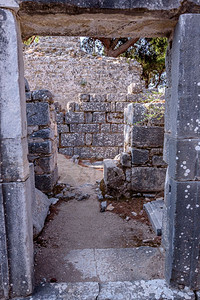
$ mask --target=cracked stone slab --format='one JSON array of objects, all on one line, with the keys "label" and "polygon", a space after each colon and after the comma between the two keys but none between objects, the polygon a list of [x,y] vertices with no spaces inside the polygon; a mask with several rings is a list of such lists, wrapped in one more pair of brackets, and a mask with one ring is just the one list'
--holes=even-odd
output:
[{"label": "cracked stone slab", "polygon": [[5,8],[12,9],[16,11],[18,11],[19,7],[19,4],[14,0],[0,0],[0,8]]},{"label": "cracked stone slab", "polygon": [[132,282],[128,281],[124,282],[113,282],[105,283],[100,285],[100,291],[99,295],[97,299],[100,300],[139,300],[137,299],[144,300],[158,300],[162,299],[169,300],[167,299],[174,300],[195,300],[195,294],[191,291],[186,289],[182,290],[178,290],[169,288],[165,281],[166,280],[159,279],[155,280],[144,281],[144,280]]},{"label": "cracked stone slab", "polygon": [[144,203],[144,208],[146,211],[148,215],[150,221],[152,225],[157,236],[161,236],[162,234],[162,224],[163,212],[164,200],[156,200],[154,201],[149,202],[145,204]]},{"label": "cracked stone slab", "polygon": [[18,298],[15,300],[70,300],[96,300],[99,293],[99,284],[94,282],[88,282],[84,283],[80,282],[78,283],[58,283],[42,284],[36,288],[32,296],[25,298]]}]

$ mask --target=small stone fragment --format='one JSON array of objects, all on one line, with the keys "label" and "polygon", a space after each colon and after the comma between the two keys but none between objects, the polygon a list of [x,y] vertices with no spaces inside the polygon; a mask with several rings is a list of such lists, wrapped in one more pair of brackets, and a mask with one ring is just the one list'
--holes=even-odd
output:
[{"label": "small stone fragment", "polygon": [[107,205],[107,201],[102,201],[101,204],[100,212],[105,212]]},{"label": "small stone fragment", "polygon": [[126,216],[125,220],[128,222],[130,219],[130,217]]},{"label": "small stone fragment", "polygon": [[133,211],[132,210],[131,214],[136,217],[137,215],[137,213]]},{"label": "small stone fragment", "polygon": [[114,208],[115,207],[111,204],[109,204],[106,209],[106,211],[112,211]]},{"label": "small stone fragment", "polygon": [[51,198],[48,200],[52,203],[51,204],[55,205],[59,200],[59,198],[53,198],[55,197]]},{"label": "small stone fragment", "polygon": [[80,201],[81,201],[89,199],[90,195],[88,194],[82,194],[84,195],[80,195],[77,200]]}]

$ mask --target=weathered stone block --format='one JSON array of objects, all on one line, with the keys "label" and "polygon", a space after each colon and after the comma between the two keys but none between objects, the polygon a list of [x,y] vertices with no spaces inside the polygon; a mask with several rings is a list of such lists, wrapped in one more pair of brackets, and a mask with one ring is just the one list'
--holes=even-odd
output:
[{"label": "weathered stone block", "polygon": [[149,159],[149,151],[144,149],[142,149],[132,148],[131,152],[132,160],[132,164],[137,165],[142,165],[147,163]]},{"label": "weathered stone block", "polygon": [[169,153],[168,152],[169,162],[169,175],[176,180],[184,181],[193,180],[200,180],[200,139],[191,139],[177,140],[173,138],[170,137],[168,141]]},{"label": "weathered stone block", "polygon": [[135,147],[161,147],[163,146],[164,138],[164,128],[160,127],[146,127],[134,126],[132,129],[132,146]]},{"label": "weathered stone block", "polygon": [[[36,158],[35,165],[35,172],[38,174],[50,173],[55,169],[57,162],[57,153],[54,153],[53,155],[45,157],[41,157],[37,159]],[[36,170],[40,170],[39,172]]]},{"label": "weathered stone block", "polygon": [[111,125],[109,124],[101,124],[101,132],[106,132],[106,133],[110,132]]},{"label": "weathered stone block", "polygon": [[57,124],[63,124],[64,122],[64,113],[62,112],[58,113],[56,115],[56,120]]},{"label": "weathered stone block", "polygon": [[166,221],[168,225],[167,232],[167,236],[166,253],[166,278],[168,282],[189,286],[192,290],[199,286],[199,278],[198,274],[199,264],[199,245],[200,233],[198,229],[198,225],[200,221],[200,201],[199,197],[200,189],[200,182],[196,181],[178,182],[172,179],[169,179],[167,190],[168,190],[165,201],[167,209]]},{"label": "weathered stone block", "polygon": [[113,94],[108,94],[107,97],[107,101],[110,102],[122,102],[126,101],[126,94],[122,93],[118,94],[117,93]]},{"label": "weathered stone block", "polygon": [[105,94],[90,94],[90,101],[93,102],[106,102],[107,100],[107,95]]},{"label": "weathered stone block", "polygon": [[31,134],[29,138],[34,138],[49,139],[53,139],[54,137],[54,131],[50,128],[43,128],[45,129],[41,129],[37,131],[35,131],[35,132]]},{"label": "weathered stone block", "polygon": [[155,166],[159,166],[166,167],[167,165],[164,161],[162,156],[158,156],[156,155],[152,157],[152,164]]},{"label": "weathered stone block", "polygon": [[100,133],[98,134],[94,134],[93,137],[93,146],[122,146],[123,144],[123,135],[121,134],[112,134]]},{"label": "weathered stone block", "polygon": [[82,133],[72,133],[68,134],[61,134],[61,147],[65,147],[66,146],[70,147],[83,146],[85,143],[85,138],[84,140],[85,135]]},{"label": "weathered stone block", "polygon": [[67,148],[59,148],[59,153],[64,154],[62,155],[73,156],[74,154],[74,148],[70,147],[65,147]]},{"label": "weathered stone block", "polygon": [[30,91],[25,93],[26,98],[26,102],[31,102],[32,100],[32,93]]},{"label": "weathered stone block", "polygon": [[131,155],[127,154],[129,153],[123,152],[120,154],[120,162],[122,166],[127,167],[131,167]]},{"label": "weathered stone block", "polygon": [[79,95],[79,99],[82,103],[84,101],[85,102],[89,102],[90,100],[90,95],[88,94],[81,94]]},{"label": "weathered stone block", "polygon": [[50,154],[52,153],[52,141],[47,140],[49,141],[37,142],[29,142],[28,147],[30,155],[31,153]]},{"label": "weathered stone block", "polygon": [[93,121],[93,116],[91,112],[87,112],[86,114],[85,112],[85,122],[88,123],[92,123]]},{"label": "weathered stone block", "polygon": [[124,114],[122,113],[107,113],[107,122],[114,123],[123,123],[124,121]]},{"label": "weathered stone block", "polygon": [[69,131],[69,125],[63,124],[59,124],[58,123],[57,128],[58,133],[68,133]]},{"label": "weathered stone block", "polygon": [[24,181],[28,178],[29,174],[29,168],[28,159],[27,161],[28,150],[27,139],[25,138],[19,139],[21,138],[17,138],[15,139],[3,139],[1,142],[1,155],[2,159],[1,164],[1,180],[3,180],[7,182],[12,181]]},{"label": "weathered stone block", "polygon": [[129,103],[130,102],[117,102],[116,105],[116,112],[124,112],[124,110],[127,106]]},{"label": "weathered stone block", "polygon": [[39,236],[38,235],[42,230],[43,229],[45,220],[49,211],[49,207],[51,203],[46,195],[39,190],[37,189],[35,189],[36,199],[35,197],[35,202],[33,208],[33,236],[35,237]]},{"label": "weathered stone block", "polygon": [[75,111],[75,102],[68,102],[67,105],[67,110],[70,111]]},{"label": "weathered stone block", "polygon": [[103,113],[99,112],[94,112],[93,115],[93,122],[96,123],[105,123],[106,122],[106,118],[105,113],[101,112]]},{"label": "weathered stone block", "polygon": [[105,184],[107,187],[116,189],[120,186],[124,184],[123,183],[125,180],[125,175],[122,169],[117,166],[117,162],[114,160],[108,159],[104,159],[104,180]]},{"label": "weathered stone block", "polygon": [[12,297],[31,294],[33,287],[33,238],[32,207],[31,187],[29,178],[25,182],[21,182],[3,183],[2,186],[6,219],[7,243],[8,250],[9,256],[9,266],[10,294]]},{"label": "weathered stone block", "polygon": [[100,131],[99,126],[99,124],[71,124],[70,127],[70,132],[87,133],[93,133],[98,132]]},{"label": "weathered stone block", "polygon": [[39,101],[53,103],[53,96],[51,92],[47,90],[43,89],[41,90],[37,90],[32,92],[32,101]]},{"label": "weathered stone block", "polygon": [[116,132],[114,133],[118,132],[118,124],[110,124],[111,128],[111,132]]},{"label": "weathered stone block", "polygon": [[144,167],[133,167],[132,170],[132,190],[136,192],[156,192],[163,191],[164,189],[165,176],[166,170],[162,168]]},{"label": "weathered stone block", "polygon": [[0,183],[0,299],[3,299],[8,298],[9,290],[9,273],[8,260],[7,251],[6,232],[5,215],[3,201],[2,186]]},{"label": "weathered stone block", "polygon": [[82,147],[78,148],[74,148],[74,155],[78,155],[83,158],[114,158],[118,153],[118,147]]},{"label": "weathered stone block", "polygon": [[92,134],[86,134],[85,138],[85,142],[87,146],[91,145],[92,143]]},{"label": "weathered stone block", "polygon": [[58,171],[57,166],[51,174],[35,175],[35,180],[36,188],[37,188],[43,192],[46,193],[52,191],[52,190],[58,179]]},{"label": "weathered stone block", "polygon": [[49,104],[47,103],[43,103],[38,102],[34,103],[28,103],[26,104],[27,112],[27,124],[30,125],[49,125],[50,123],[50,117]]},{"label": "weathered stone block", "polygon": [[70,111],[66,113],[65,116],[65,123],[69,124],[78,123],[84,123],[84,113],[82,112],[76,112]]},{"label": "weathered stone block", "polygon": [[102,102],[86,102],[81,104],[81,107],[83,111],[100,112],[109,112],[111,109],[111,105],[110,103]]}]

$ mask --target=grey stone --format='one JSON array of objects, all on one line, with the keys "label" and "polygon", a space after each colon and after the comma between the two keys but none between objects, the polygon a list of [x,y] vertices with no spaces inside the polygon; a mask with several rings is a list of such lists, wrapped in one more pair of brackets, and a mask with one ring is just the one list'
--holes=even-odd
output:
[{"label": "grey stone", "polygon": [[29,174],[29,166],[27,158],[28,150],[27,140],[28,139],[24,138],[21,139],[17,137],[18,138],[8,139],[10,138],[1,140],[1,155],[2,159],[1,166],[1,180],[3,180],[7,182],[12,181],[24,181],[28,178]]},{"label": "grey stone", "polygon": [[78,123],[84,123],[84,113],[82,112],[76,112],[70,111],[66,113],[65,116],[65,123],[69,124]]},{"label": "grey stone", "polygon": [[135,147],[163,147],[164,139],[164,128],[160,127],[146,127],[134,126],[132,130],[132,146]]},{"label": "grey stone", "polygon": [[116,112],[124,112],[124,110],[127,106],[129,103],[130,102],[117,102],[116,105]]},{"label": "grey stone", "polygon": [[118,132],[118,124],[110,124],[111,128],[111,132],[116,132],[114,133]]},{"label": "grey stone", "polygon": [[27,109],[27,121],[28,125],[49,125],[50,123],[50,117],[49,104],[44,102],[45,103],[39,102],[35,102],[37,103],[27,103],[26,107]]},{"label": "grey stone", "polygon": [[164,202],[163,200],[159,200],[157,199],[156,201],[152,201],[145,204],[144,203],[144,208],[146,211],[148,215],[150,221],[152,225],[157,236],[163,235],[162,234],[162,224],[163,212]]},{"label": "grey stone", "polygon": [[[40,157],[36,159],[35,163],[35,167],[39,166],[41,170],[42,173],[41,174],[47,173],[51,173],[55,168],[55,167],[57,164],[57,158],[56,154],[55,154],[48,156],[44,157]],[[37,174],[39,174],[38,171]]]},{"label": "grey stone", "polygon": [[0,299],[3,299],[8,298],[9,290],[9,276],[8,257],[7,249],[6,232],[5,215],[3,201],[2,186],[0,183]]},{"label": "grey stone", "polygon": [[110,102],[122,102],[126,101],[126,94],[120,94],[114,93],[116,94],[108,94],[107,97],[107,101]]},{"label": "grey stone", "polygon": [[3,8],[8,8],[14,10],[16,13],[19,9],[19,4],[14,0],[0,0],[0,7]]},{"label": "grey stone", "polygon": [[32,100],[32,93],[31,92],[27,92],[25,93],[26,101],[27,102],[31,102]]},{"label": "grey stone", "polygon": [[170,283],[178,285],[178,284],[190,287],[192,289],[198,289],[199,283],[198,266],[199,268],[199,244],[200,234],[197,228],[200,221],[200,203],[199,199],[200,187],[200,182],[198,181],[179,182],[169,178],[166,184],[165,200],[165,204],[167,208],[165,219],[166,224],[165,231],[166,262],[165,273],[166,280]]},{"label": "grey stone", "polygon": [[129,153],[123,152],[122,152],[120,156],[120,162],[122,166],[127,167],[131,167],[131,155],[127,154]]},{"label": "grey stone", "polygon": [[29,150],[30,155],[31,153],[50,154],[52,153],[53,146],[52,141],[46,140],[48,141],[36,142],[29,142],[28,146]]},{"label": "grey stone", "polygon": [[69,131],[69,125],[63,124],[58,124],[57,127],[58,133],[68,133]]},{"label": "grey stone", "polygon": [[29,138],[34,138],[49,139],[53,139],[54,137],[54,131],[50,128],[43,128],[45,129],[41,129],[37,131],[34,132],[34,134],[33,132]]},{"label": "grey stone", "polygon": [[56,114],[56,120],[57,124],[63,124],[64,122],[64,113],[62,112],[60,112]]},{"label": "grey stone", "polygon": [[111,109],[111,105],[110,103],[102,102],[83,102],[81,105],[82,110],[84,111],[99,112],[109,112]]},{"label": "grey stone", "polygon": [[65,147],[67,148],[59,148],[59,153],[69,156],[73,156],[74,152],[74,148],[70,147]]},{"label": "grey stone", "polygon": [[85,122],[88,123],[92,123],[93,121],[93,116],[91,112],[87,112],[86,114],[85,112]]},{"label": "grey stone", "polygon": [[77,200],[80,201],[86,200],[89,199],[90,195],[86,193],[87,194],[85,194],[78,196]]},{"label": "grey stone", "polygon": [[70,132],[74,132],[78,133],[76,132],[85,133],[94,133],[99,132],[99,124],[71,124],[70,127]]},{"label": "grey stone", "polygon": [[52,191],[54,186],[56,183],[58,179],[58,170],[57,165],[54,170],[49,174],[45,174],[41,175],[37,174],[35,176],[35,184],[37,188],[43,192],[47,193]]},{"label": "grey stone", "polygon": [[[77,283],[50,283],[42,284],[36,288],[33,295],[25,299],[30,300],[64,300],[62,299],[69,300],[96,300],[99,293],[99,284],[96,282],[79,282]],[[23,298],[19,298],[15,300],[26,300]]]},{"label": "grey stone", "polygon": [[90,133],[86,134],[85,138],[85,142],[87,146],[93,145],[92,144],[92,134],[88,134]]},{"label": "grey stone", "polygon": [[111,158],[115,157],[118,153],[118,147],[95,147],[91,146],[89,147],[84,147],[74,148],[74,154],[78,154],[80,157],[85,158],[99,158],[97,159],[104,158]]},{"label": "grey stone", "polygon": [[124,299],[128,300],[139,299],[151,300],[162,299],[168,300],[173,299],[180,300],[184,299],[193,300],[195,299],[195,294],[191,291],[186,288],[182,290],[179,290],[172,288],[171,289],[163,279],[155,279],[153,280],[147,280],[135,281],[114,282],[102,283],[99,296],[98,295],[98,300],[120,300]]},{"label": "grey stone", "polygon": [[125,175],[122,169],[118,167],[116,161],[109,159],[104,159],[103,164],[104,162],[104,179],[105,185],[111,188],[116,189],[122,185],[125,179]]},{"label": "grey stone", "polygon": [[132,170],[132,190],[136,192],[156,192],[163,191],[164,189],[165,176],[166,170],[162,168],[144,167],[133,167]]},{"label": "grey stone", "polygon": [[131,149],[132,163],[132,164],[137,165],[142,165],[147,163],[149,159],[149,151],[145,149],[141,149],[133,148]]},{"label": "grey stone", "polygon": [[153,166],[159,166],[166,167],[167,165],[164,161],[162,156],[158,156],[156,155],[152,157],[152,162]]},{"label": "grey stone", "polygon": [[53,96],[51,92],[47,90],[43,89],[41,90],[37,90],[32,92],[32,100],[35,101],[39,101],[53,103]]},{"label": "grey stone", "polygon": [[65,147],[66,146],[70,147],[83,146],[85,145],[85,134],[83,133],[71,133],[67,134],[61,134],[61,147]]},{"label": "grey stone", "polygon": [[123,145],[123,135],[121,134],[115,134],[97,133],[98,134],[93,134],[93,146],[118,146],[118,147]]},{"label": "grey stone", "polygon": [[70,111],[75,111],[75,102],[68,102],[67,105],[67,110]]},{"label": "grey stone", "polygon": [[90,97],[90,101],[93,102],[106,102],[107,100],[107,95],[105,94],[91,94]]},{"label": "grey stone", "polygon": [[110,126],[112,125],[108,124],[101,124],[101,132],[108,132],[106,133],[110,132]]},{"label": "grey stone", "polygon": [[100,205],[100,212],[105,212],[107,205],[107,201],[102,201]]},{"label": "grey stone", "polygon": [[39,190],[37,189],[35,189],[36,199],[35,197],[35,202],[33,208],[33,236],[36,237],[42,230],[44,226],[44,223],[49,211],[49,207],[51,203],[51,202],[46,195]]},{"label": "grey stone", "polygon": [[79,99],[81,102],[86,101],[84,102],[89,102],[90,100],[90,95],[88,94],[81,94],[79,95]]},{"label": "grey stone", "polygon": [[100,113],[101,112],[94,112],[93,115],[93,122],[96,123],[105,123],[106,121],[106,117],[104,112]]},{"label": "grey stone", "polygon": [[124,121],[124,114],[119,112],[117,113],[107,113],[107,122],[114,123],[123,123]]},{"label": "grey stone", "polygon": [[3,183],[2,186],[6,219],[7,237],[7,244],[9,256],[9,275],[10,293],[11,297],[15,297],[23,295],[25,296],[31,294],[33,287],[33,239],[32,241],[33,234],[32,211],[31,187],[29,178],[25,182],[21,182]]}]

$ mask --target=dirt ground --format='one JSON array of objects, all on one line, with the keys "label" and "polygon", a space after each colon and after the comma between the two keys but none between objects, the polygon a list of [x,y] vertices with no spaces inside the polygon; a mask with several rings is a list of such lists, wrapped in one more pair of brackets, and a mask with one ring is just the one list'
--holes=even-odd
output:
[{"label": "dirt ground", "polygon": [[[127,248],[143,249],[142,253],[152,253],[147,259],[143,254],[143,260],[139,274],[133,275],[129,280],[138,278],[145,279],[163,278],[163,269],[164,259],[160,245],[161,240],[155,234],[151,226],[143,209],[144,198],[135,198],[122,201],[109,200],[111,211],[100,212],[100,203],[97,198],[99,183],[103,176],[103,171],[97,168],[85,167],[82,163],[78,164],[67,158],[64,155],[58,154],[59,182],[67,185],[67,193],[68,198],[63,198],[56,204],[51,206],[51,212],[47,219],[45,226],[41,234],[35,241],[35,271],[36,283],[45,282],[51,282],[98,281],[99,277],[90,272],[87,276],[83,277],[86,261],[88,267],[91,263],[92,250],[96,249],[100,252],[105,251],[107,256],[110,250],[117,249],[117,256],[121,255],[120,249],[125,249],[130,250]],[[80,270],[80,261],[74,260],[74,255],[71,261],[69,259],[74,253],[83,259]],[[149,247],[157,247],[156,252]],[[129,269],[134,273],[138,273],[137,270]],[[79,195],[88,195],[85,199]],[[128,272],[124,278],[128,280]],[[79,269],[75,268],[74,265],[79,265]],[[107,264],[107,268],[113,268]],[[110,256],[110,263],[113,259]],[[99,258],[101,261],[105,258]],[[146,262],[146,268],[143,266]]]}]

